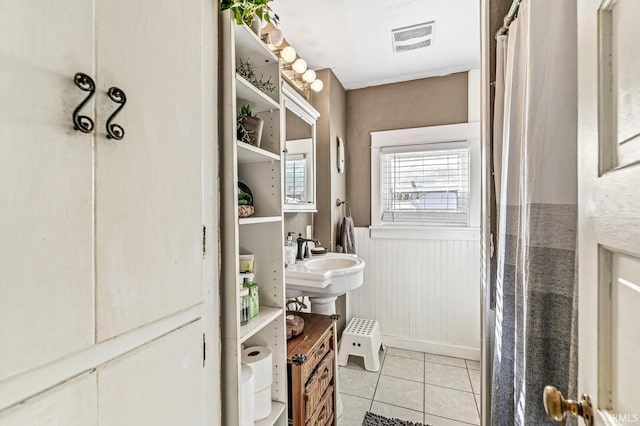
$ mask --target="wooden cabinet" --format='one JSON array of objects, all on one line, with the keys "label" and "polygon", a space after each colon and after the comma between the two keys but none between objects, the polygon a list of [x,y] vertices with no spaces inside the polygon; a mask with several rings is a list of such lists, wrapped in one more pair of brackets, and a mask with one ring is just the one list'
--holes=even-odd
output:
[{"label": "wooden cabinet", "polygon": [[[36,403],[38,397],[78,412],[87,405],[87,424],[97,423],[96,412],[107,417],[123,407],[124,398],[143,389],[151,407],[172,404],[194,413],[189,424],[218,423],[219,378],[216,350],[211,351],[203,369],[204,333],[214,349],[218,340],[217,249],[216,51],[217,3],[200,1],[142,0],[132,3],[125,0],[61,0],[55,4],[43,2],[2,2],[0,17],[0,141],[0,223],[4,224],[0,247],[0,390],[0,424],[4,426],[5,408],[16,406],[30,407],[15,416],[60,424],[74,424],[56,406]],[[155,353],[141,369],[130,369],[109,385],[97,377],[110,371],[105,365],[151,347]],[[74,130],[73,112],[89,94],[74,85],[74,75],[80,71],[95,81],[95,94],[79,113],[94,120],[94,128],[86,133]],[[126,130],[122,140],[107,138],[106,124],[118,106],[106,94],[114,86],[125,92],[128,101],[113,121]],[[196,406],[169,401],[176,384],[182,383],[180,396],[201,402]],[[150,418],[140,404],[125,412],[133,418]],[[179,336],[168,345],[159,345],[164,336]],[[153,381],[164,374],[165,381]]]},{"label": "wooden cabinet", "polygon": [[[220,142],[221,162],[221,211],[222,273],[220,284],[222,297],[223,365],[222,372],[224,387],[222,425],[240,425],[241,402],[241,347],[266,346],[271,349],[273,358],[273,382],[271,388],[272,407],[270,416],[255,424],[286,426],[287,383],[285,374],[286,358],[286,330],[284,320],[285,293],[284,282],[284,242],[281,153],[282,149],[281,80],[279,58],[245,25],[237,25],[227,10],[221,13],[220,28],[222,64],[220,85],[223,96],[221,116],[222,130]],[[242,281],[239,272],[239,258],[240,254],[254,254],[255,280],[259,286],[260,314],[244,326],[240,326],[239,291]],[[248,105],[264,122],[261,145],[257,147],[237,140],[237,114],[243,105]],[[235,72],[241,61],[251,63],[258,78],[270,79],[276,88],[272,93],[260,91]],[[252,216],[240,218],[238,214],[238,182],[248,185],[252,193],[255,212]]]},{"label": "wooden cabinet", "polygon": [[336,336],[335,321],[329,316],[316,314],[290,313],[302,317],[306,323],[303,333],[289,340],[287,344],[287,354],[289,389],[289,424],[295,426],[323,426],[336,424],[336,397],[335,393],[337,372],[336,355]]}]

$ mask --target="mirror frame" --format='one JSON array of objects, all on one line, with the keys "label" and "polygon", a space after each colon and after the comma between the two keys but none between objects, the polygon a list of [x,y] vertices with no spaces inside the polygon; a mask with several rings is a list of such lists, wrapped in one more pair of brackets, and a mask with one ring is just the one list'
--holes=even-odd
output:
[{"label": "mirror frame", "polygon": [[[282,144],[282,152],[283,212],[317,212],[317,186],[316,188],[317,162],[316,121],[320,116],[319,112],[301,95],[291,86],[287,83],[283,81],[283,90],[282,127],[283,131]],[[286,110],[291,112],[311,126],[312,153],[313,157],[311,162],[312,174],[312,183],[313,193],[311,203],[286,203],[286,178],[285,174],[286,166],[286,144],[287,140],[286,131]]]}]

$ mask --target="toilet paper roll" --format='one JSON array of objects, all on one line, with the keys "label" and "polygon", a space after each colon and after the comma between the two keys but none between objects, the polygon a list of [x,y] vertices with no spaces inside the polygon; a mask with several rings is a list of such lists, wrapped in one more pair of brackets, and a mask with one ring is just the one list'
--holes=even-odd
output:
[{"label": "toilet paper roll", "polygon": [[273,381],[273,376],[272,372],[273,368],[272,359],[272,352],[268,347],[260,346],[254,346],[244,349],[242,352],[242,363],[251,367],[253,371],[254,385],[254,392],[258,392],[270,387]]},{"label": "toilet paper roll", "polygon": [[255,397],[254,392],[254,386],[253,371],[251,367],[247,365],[241,365],[241,392],[242,398],[241,405],[242,409],[241,426],[254,426],[254,401]]},{"label": "toilet paper roll", "polygon": [[269,416],[271,412],[271,388],[270,386],[253,394],[255,395],[254,402],[254,420],[256,421],[261,420]]}]

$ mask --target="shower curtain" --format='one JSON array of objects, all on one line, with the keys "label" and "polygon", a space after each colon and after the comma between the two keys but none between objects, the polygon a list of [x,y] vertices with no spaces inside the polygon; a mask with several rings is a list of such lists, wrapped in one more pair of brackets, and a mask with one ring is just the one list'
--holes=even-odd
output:
[{"label": "shower curtain", "polygon": [[575,397],[577,374],[577,292],[575,255],[577,216],[577,170],[576,147],[577,129],[576,0],[523,0],[516,20],[511,24],[508,34],[498,39],[497,63],[503,68],[497,70],[495,117],[496,122],[494,144],[498,209],[498,252],[496,288],[496,322],[493,370],[491,419],[492,425],[556,425],[546,417],[542,400],[544,385],[555,385],[566,396]]}]

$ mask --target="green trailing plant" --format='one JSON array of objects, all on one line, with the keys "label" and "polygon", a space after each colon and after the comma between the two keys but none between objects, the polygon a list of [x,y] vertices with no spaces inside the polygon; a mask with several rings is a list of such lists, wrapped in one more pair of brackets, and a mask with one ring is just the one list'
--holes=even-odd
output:
[{"label": "green trailing plant", "polygon": [[240,141],[247,143],[252,143],[252,138],[253,130],[249,130],[245,128],[244,124],[247,119],[251,117],[257,118],[257,115],[251,110],[251,106],[248,104],[242,106],[237,118],[237,136]]},{"label": "green trailing plant", "polygon": [[262,73],[259,80],[256,75],[252,65],[248,58],[246,63],[240,60],[240,64],[235,71],[241,76],[258,89],[264,92],[274,93],[277,89],[276,85],[272,82],[270,76],[268,80],[264,81],[264,77]]},{"label": "green trailing plant", "polygon": [[255,16],[262,21],[278,23],[278,17],[272,10],[268,4],[272,0],[221,0],[221,10],[225,10],[230,9],[232,16],[238,25],[246,24],[250,26]]}]

